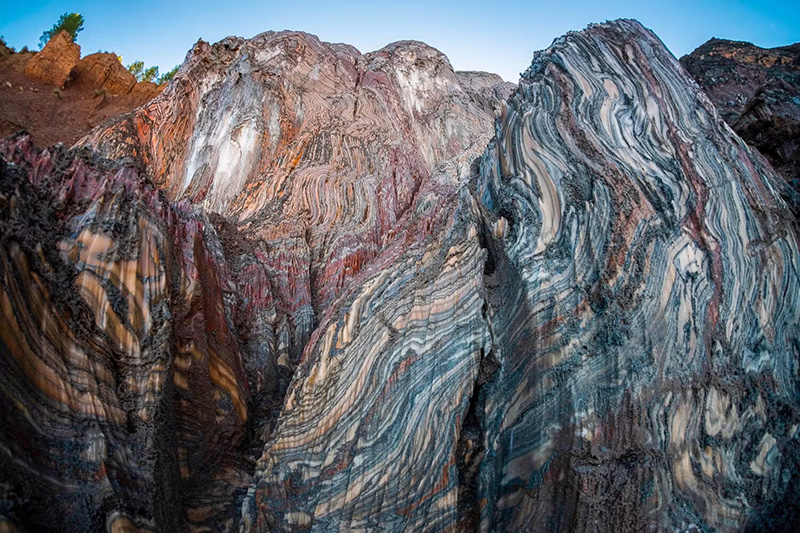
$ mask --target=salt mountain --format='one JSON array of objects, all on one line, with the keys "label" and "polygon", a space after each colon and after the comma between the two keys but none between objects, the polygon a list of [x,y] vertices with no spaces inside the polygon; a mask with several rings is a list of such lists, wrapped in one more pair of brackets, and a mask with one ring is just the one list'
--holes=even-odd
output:
[{"label": "salt mountain", "polygon": [[784,181],[722,121],[716,109],[656,37],[634,21],[621,20],[570,33],[536,56],[516,88],[489,74],[454,72],[445,56],[420,42],[399,42],[369,54],[292,31],[196,44],[170,86],[150,104],[95,130],[71,149],[34,150],[24,134],[0,142],[0,351],[0,524],[6,530],[86,530],[395,531],[406,530],[557,531],[788,529],[798,519],[800,324],[797,233]]}]

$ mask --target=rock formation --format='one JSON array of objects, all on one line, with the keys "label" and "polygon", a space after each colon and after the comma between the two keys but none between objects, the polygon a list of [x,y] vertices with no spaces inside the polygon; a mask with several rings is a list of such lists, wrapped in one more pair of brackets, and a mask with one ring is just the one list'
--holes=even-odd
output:
[{"label": "rock formation", "polygon": [[785,47],[763,49],[749,43],[716,39],[711,39],[689,55],[681,58],[681,63],[705,91],[718,108],[721,116],[747,142],[758,149],[772,164],[778,172],[800,193],[800,43]]},{"label": "rock formation", "polygon": [[293,31],[196,44],[167,90],[143,108],[93,131],[72,149],[34,150],[25,135],[0,142],[0,255],[1,319],[0,522],[33,529],[324,531],[736,530],[786,528],[797,519],[800,325],[797,233],[783,195],[787,186],[766,162],[723,123],[714,107],[652,33],[625,19],[568,34],[537,55],[516,89],[489,74],[454,72],[445,56],[422,43],[405,41],[368,54]]},{"label": "rock formation", "polygon": [[[15,494],[38,494],[33,507],[47,506],[50,513],[63,514],[73,528],[95,527],[103,521],[129,521],[142,528],[173,529],[182,521],[192,526],[234,527],[255,466],[253,462],[270,433],[286,389],[310,335],[334,300],[386,246],[401,251],[403,241],[425,240],[444,217],[439,189],[452,190],[491,137],[495,105],[511,91],[501,80],[476,74],[470,87],[463,89],[445,56],[422,43],[404,42],[365,56],[349,46],[320,43],[315,37],[298,33],[268,33],[250,40],[230,39],[213,46],[199,42],[169,88],[151,104],[109,128],[101,128],[82,142],[106,157],[139,159],[167,198],[126,170],[78,152],[33,153],[23,137],[4,149],[22,169],[48,169],[43,192],[36,187],[23,195],[46,195],[32,203],[50,204],[46,189],[65,191],[77,205],[59,203],[56,218],[81,227],[52,227],[50,249],[70,249],[59,268],[75,287],[73,299],[89,301],[87,310],[106,308],[86,327],[91,337],[109,337],[116,352],[106,353],[91,345],[72,349],[107,365],[137,361],[132,368],[116,368],[102,376],[125,383],[124,388],[95,386],[109,392],[94,402],[108,409],[123,403],[121,419],[96,423],[116,425],[87,470],[98,485],[73,496],[94,512],[73,512],[71,503],[45,497],[57,488],[36,491],[22,487]],[[121,460],[125,467],[102,466],[118,447],[137,458],[150,445],[157,451],[145,461]],[[416,212],[440,214],[412,234],[399,223]],[[123,489],[117,486],[118,467],[135,471],[135,483]],[[84,431],[73,439],[87,447],[94,437]],[[65,467],[63,476],[75,484],[74,476]],[[15,227],[34,224],[10,218]],[[128,491],[140,494],[130,504]]]},{"label": "rock formation", "polygon": [[[763,160],[721,123],[712,104],[698,91],[660,41],[636,22],[621,21],[567,36],[536,57],[497,125],[497,137],[482,158],[478,188],[493,236],[494,270],[487,283],[499,371],[481,394],[485,457],[478,468],[482,527],[528,531],[543,523],[558,529],[738,529],[746,527],[788,526],[780,517],[796,496],[798,320],[797,238],[779,190],[785,186]],[[791,423],[772,425],[786,414]]]},{"label": "rock formation", "polygon": [[128,94],[137,84],[137,80],[122,64],[115,54],[98,52],[84,57],[76,64],[71,73],[71,84],[88,88],[94,90],[100,90],[114,94]]},{"label": "rock formation", "polygon": [[58,87],[62,87],[69,77],[70,73],[80,59],[80,46],[73,42],[72,37],[65,29],[51,38],[41,51],[28,62],[25,70],[26,74],[43,82]]}]

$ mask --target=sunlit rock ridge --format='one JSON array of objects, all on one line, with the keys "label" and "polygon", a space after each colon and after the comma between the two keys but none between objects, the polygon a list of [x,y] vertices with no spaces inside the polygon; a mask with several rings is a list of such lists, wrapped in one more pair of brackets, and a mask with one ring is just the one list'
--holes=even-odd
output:
[{"label": "sunlit rock ridge", "polygon": [[786,182],[723,122],[713,105],[656,37],[635,21],[619,20],[565,35],[535,57],[517,87],[487,73],[455,72],[444,55],[422,43],[403,41],[368,54],[295,31],[195,44],[173,82],[152,103],[95,130],[73,147],[36,151],[24,135],[0,142],[0,321],[0,525],[10,530],[293,531],[593,531],[790,529],[798,518],[800,323],[797,235]]}]

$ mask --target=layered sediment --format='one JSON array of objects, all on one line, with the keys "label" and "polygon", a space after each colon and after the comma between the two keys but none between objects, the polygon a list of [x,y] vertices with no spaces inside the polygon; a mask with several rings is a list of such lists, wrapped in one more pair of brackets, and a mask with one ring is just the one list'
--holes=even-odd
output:
[{"label": "layered sediment", "polygon": [[[478,468],[482,529],[524,531],[538,528],[596,530],[786,528],[786,513],[795,515],[797,430],[798,244],[781,190],[786,186],[760,156],[723,124],[715,108],[653,34],[631,21],[620,21],[569,34],[536,56],[497,124],[497,137],[482,158],[477,188],[493,238],[494,270],[487,282],[499,372],[480,394],[485,455]],[[773,425],[786,414],[789,424]]]},{"label": "layered sediment", "polygon": [[[48,248],[60,251],[61,263],[43,268],[74,285],[73,299],[96,318],[92,336],[112,335],[117,352],[109,354],[90,344],[81,348],[80,364],[112,365],[113,361],[146,361],[146,371],[121,366],[103,375],[126,388],[109,387],[109,396],[90,401],[98,410],[127,401],[115,420],[115,442],[102,444],[86,468],[105,488],[88,487],[64,503],[48,498],[64,483],[77,483],[65,456],[48,470],[32,459],[30,468],[52,473],[54,479],[35,490],[24,484],[11,494],[35,495],[26,505],[37,513],[21,512],[23,504],[12,499],[10,516],[19,523],[46,527],[47,517],[59,514],[74,529],[96,528],[103,521],[153,529],[188,527],[235,528],[244,494],[307,342],[337,298],[384,249],[403,250],[398,239],[425,240],[444,220],[443,203],[491,137],[494,110],[513,87],[483,73],[456,74],[443,54],[419,42],[401,42],[364,56],[350,46],[322,43],[308,34],[283,32],[196,46],[168,90],[140,110],[90,134],[75,151],[34,151],[25,136],[6,142],[7,173],[31,178],[17,194],[31,204],[54,205],[46,217]],[[119,461],[138,467],[133,486],[119,485],[103,471],[108,454],[118,447],[137,452]],[[9,358],[19,345],[38,342],[33,326],[25,331],[10,323]],[[70,391],[74,361],[41,363],[63,368],[64,381],[53,385],[58,398]],[[95,441],[81,428],[58,441],[81,450]],[[8,312],[9,317],[44,312],[22,297]],[[6,214],[6,226],[24,228],[35,223],[14,210]],[[45,430],[35,426],[13,434],[17,444]],[[56,343],[53,359],[78,349]],[[59,408],[52,404],[36,415],[47,421]],[[47,195],[50,188],[74,202],[65,204]],[[36,379],[15,369],[22,384]],[[31,241],[18,253],[36,253]],[[143,503],[128,497],[128,492],[142,493]],[[24,416],[9,410],[10,421]],[[27,396],[19,405],[37,404]],[[458,76],[471,80],[463,88]]]}]

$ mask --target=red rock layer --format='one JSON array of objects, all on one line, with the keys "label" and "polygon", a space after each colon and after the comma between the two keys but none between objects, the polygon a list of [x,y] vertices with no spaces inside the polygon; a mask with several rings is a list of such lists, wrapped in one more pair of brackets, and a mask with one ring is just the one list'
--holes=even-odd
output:
[{"label": "red rock layer", "polygon": [[42,50],[34,56],[26,65],[25,72],[28,76],[57,87],[62,87],[69,77],[70,73],[80,59],[80,46],[74,43],[70,34],[63,30],[51,38]]},{"label": "red rock layer", "polygon": [[[443,54],[419,42],[401,42],[364,56],[351,46],[320,42],[315,36],[291,32],[269,32],[248,40],[230,38],[212,46],[199,41],[169,88],[156,100],[116,126],[98,130],[79,144],[93,147],[107,157],[135,156],[145,161],[156,183],[172,198],[187,198],[213,212],[219,213],[287,257],[299,242],[298,256],[309,255],[310,276],[309,299],[303,299],[292,287],[292,307],[304,309],[304,321],[325,310],[350,279],[384,246],[394,226],[408,208],[421,184],[434,175],[453,181],[463,174],[488,140],[494,108],[513,86],[483,73],[456,74]],[[459,79],[470,80],[463,87]]]}]

